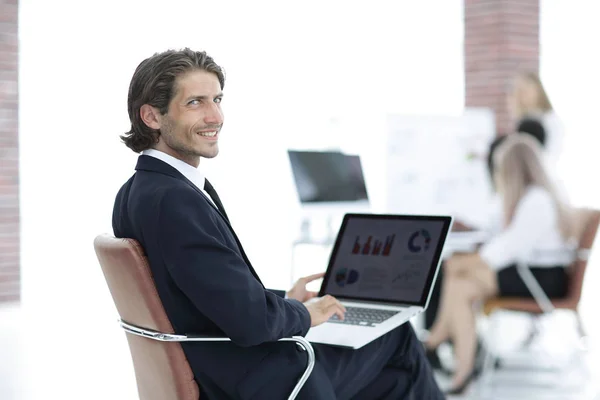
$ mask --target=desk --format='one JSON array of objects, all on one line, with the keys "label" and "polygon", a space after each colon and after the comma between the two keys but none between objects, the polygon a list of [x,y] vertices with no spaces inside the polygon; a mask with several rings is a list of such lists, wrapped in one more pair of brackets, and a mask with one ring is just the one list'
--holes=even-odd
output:
[{"label": "desk", "polygon": [[462,231],[458,232],[450,232],[446,241],[442,254],[442,259],[449,258],[452,254],[460,252],[463,253],[471,253],[476,251],[480,245],[488,241],[490,237],[489,233],[482,231]]}]

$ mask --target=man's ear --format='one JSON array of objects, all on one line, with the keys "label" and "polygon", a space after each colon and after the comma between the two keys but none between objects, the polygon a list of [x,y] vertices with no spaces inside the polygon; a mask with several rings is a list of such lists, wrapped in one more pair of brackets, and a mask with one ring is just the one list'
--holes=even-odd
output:
[{"label": "man's ear", "polygon": [[159,130],[161,125],[160,123],[161,119],[161,115],[158,109],[148,104],[144,104],[140,109],[140,116],[143,122],[149,127],[156,130]]}]

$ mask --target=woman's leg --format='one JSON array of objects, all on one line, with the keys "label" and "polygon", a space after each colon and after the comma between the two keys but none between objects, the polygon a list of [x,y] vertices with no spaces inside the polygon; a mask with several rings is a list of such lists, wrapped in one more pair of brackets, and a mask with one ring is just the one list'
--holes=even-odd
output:
[{"label": "woman's leg", "polygon": [[481,285],[482,294],[487,298],[498,295],[498,285],[497,272],[482,262],[483,263],[477,263],[472,265],[472,267],[465,271],[465,277],[478,283]]},{"label": "woman's leg", "polygon": [[454,289],[453,298],[452,318],[450,324],[450,334],[453,341],[456,360],[456,367],[453,379],[453,386],[460,385],[471,374],[474,367],[477,339],[475,313],[473,309],[474,301],[484,299],[497,293],[497,281],[495,272],[484,265],[474,265],[470,269],[461,275],[451,277],[454,281],[452,285]]},{"label": "woman's leg", "polygon": [[427,349],[434,349],[449,338],[450,334],[450,326],[454,309],[455,293],[461,289],[454,287],[457,281],[456,278],[462,277],[479,282],[486,297],[497,294],[497,280],[495,271],[491,270],[486,264],[479,263],[469,263],[468,267],[457,271],[452,269],[443,271],[445,276],[442,286],[442,291],[437,316],[430,330],[430,334],[426,342]]},{"label": "woman's leg", "polygon": [[450,325],[450,330],[453,343],[456,362],[456,366],[453,378],[453,387],[459,385],[464,382],[471,373],[474,367],[477,340],[475,316],[473,308],[473,302],[481,297],[481,290],[477,282],[463,277],[456,277],[454,285],[455,289],[453,305],[452,318]]},{"label": "woman's leg", "polygon": [[452,296],[455,291],[454,286],[454,279],[450,276],[444,278],[444,281],[442,282],[441,297],[439,304],[439,308],[434,322],[430,330],[430,334],[425,343],[426,348],[430,349],[434,349],[436,348],[450,337],[450,328],[449,324],[451,319],[452,311]]}]

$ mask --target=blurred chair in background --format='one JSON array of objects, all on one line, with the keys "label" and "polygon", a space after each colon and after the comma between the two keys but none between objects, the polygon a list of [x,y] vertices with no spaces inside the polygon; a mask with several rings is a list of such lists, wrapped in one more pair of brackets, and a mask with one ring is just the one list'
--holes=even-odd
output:
[{"label": "blurred chair in background", "polygon": [[[494,353],[494,342],[499,340],[493,335],[500,331],[499,326],[502,322],[497,312],[501,310],[510,310],[531,314],[534,318],[531,331],[521,348],[526,349],[540,333],[536,318],[541,315],[549,315],[556,310],[568,310],[574,312],[578,326],[579,339],[583,339],[585,334],[578,311],[587,266],[591,251],[600,222],[600,210],[579,209],[574,211],[575,229],[575,236],[578,240],[575,259],[568,271],[568,289],[566,298],[550,299],[531,272],[528,265],[522,264],[518,266],[518,272],[531,293],[531,297],[526,298],[510,297],[496,297],[487,300],[484,305],[484,313],[490,317],[489,334],[485,335],[486,349],[486,355],[481,383],[483,391],[487,390],[492,380],[494,369],[500,365],[501,356]],[[574,350],[584,348],[580,346]]]}]

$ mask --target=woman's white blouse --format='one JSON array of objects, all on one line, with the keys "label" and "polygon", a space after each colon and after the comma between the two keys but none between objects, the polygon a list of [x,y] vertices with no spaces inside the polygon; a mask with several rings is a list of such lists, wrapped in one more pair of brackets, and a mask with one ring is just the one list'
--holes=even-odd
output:
[{"label": "woman's white blouse", "polygon": [[530,187],[517,205],[514,216],[510,224],[481,248],[480,255],[485,262],[493,269],[498,270],[516,263],[524,263],[529,266],[541,267],[566,266],[570,264],[574,257],[573,244],[571,240],[565,240],[560,233],[557,207],[549,192],[539,187]]}]

